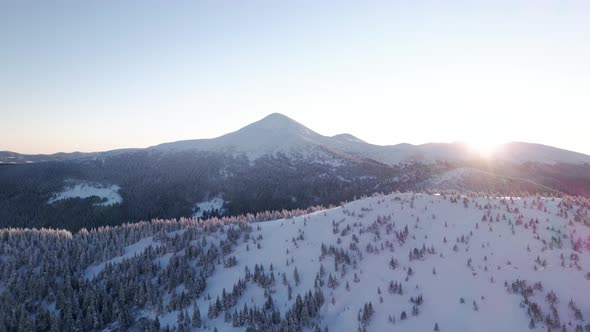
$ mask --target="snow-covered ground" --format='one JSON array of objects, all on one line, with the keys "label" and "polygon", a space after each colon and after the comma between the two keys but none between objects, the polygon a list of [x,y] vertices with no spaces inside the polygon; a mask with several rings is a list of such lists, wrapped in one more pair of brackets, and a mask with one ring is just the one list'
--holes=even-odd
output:
[{"label": "snow-covered ground", "polygon": [[[246,266],[253,272],[255,264],[263,264],[266,272],[275,274],[276,282],[269,290],[276,305],[283,313],[293,305],[296,296],[318,288],[322,289],[326,300],[320,311],[319,325],[333,331],[356,331],[364,326],[370,331],[433,331],[436,326],[443,331],[547,331],[548,321],[561,327],[552,330],[576,331],[577,325],[589,330],[590,316],[590,213],[589,209],[566,199],[530,197],[518,198],[497,198],[418,194],[393,194],[367,198],[325,211],[294,218],[255,223],[250,238],[241,241],[229,255],[236,257],[237,265],[225,268],[220,264],[208,280],[204,294],[210,295],[211,301],[202,297],[191,303],[187,309],[189,313],[198,305],[205,326],[211,330],[216,327],[221,331],[242,331],[246,328],[232,328],[232,322],[225,322],[222,313],[217,319],[207,319],[209,304],[244,277]],[[262,306],[266,299],[265,290],[251,281],[235,306],[239,311],[245,304]],[[358,321],[359,313],[369,302],[375,311],[365,325]],[[178,312],[158,315],[162,326],[176,324]],[[167,262],[175,255],[183,255],[186,247],[173,254],[167,252],[161,259]],[[145,309],[138,314],[142,317],[155,318],[156,312]],[[223,233],[207,234],[210,243],[215,243]],[[404,292],[398,292],[394,284],[400,284]],[[298,284],[294,278],[296,268],[300,279]],[[540,316],[536,316],[531,308],[538,308]],[[289,298],[288,287],[292,288],[293,297]],[[557,301],[552,301],[552,292],[556,293]],[[420,295],[423,301],[413,304]],[[143,243],[152,243],[150,238]]]},{"label": "snow-covered ground", "polygon": [[203,201],[196,204],[194,208],[195,213],[192,215],[196,218],[201,218],[207,212],[211,212],[215,210],[219,211],[220,214],[223,214],[224,210],[223,206],[225,202],[221,196],[217,196],[207,201]]},{"label": "snow-covered ground", "polygon": [[119,193],[120,187],[116,185],[111,185],[107,186],[95,183],[76,183],[78,184],[66,186],[63,191],[55,194],[47,203],[51,204],[60,200],[72,198],[87,198],[95,196],[106,200],[96,205],[107,206],[123,202],[122,201],[122,197]]}]

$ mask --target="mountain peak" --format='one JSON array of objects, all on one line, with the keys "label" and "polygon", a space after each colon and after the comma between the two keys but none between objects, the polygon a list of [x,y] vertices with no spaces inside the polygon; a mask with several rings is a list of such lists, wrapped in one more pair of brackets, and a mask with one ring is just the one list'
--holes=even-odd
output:
[{"label": "mountain peak", "polygon": [[284,114],[275,112],[276,113],[272,113],[263,118],[261,121],[266,121],[285,122],[297,122]]},{"label": "mountain peak", "polygon": [[238,134],[241,136],[245,135],[249,136],[253,135],[258,136],[263,135],[269,138],[273,137],[276,139],[288,136],[307,137],[316,137],[321,135],[314,132],[300,123],[280,113],[272,113],[264,118],[245,127],[230,135],[232,136]]},{"label": "mountain peak", "polygon": [[276,129],[282,129],[290,127],[305,128],[303,125],[287,116],[280,113],[272,113],[260,120],[251,124],[257,127],[262,127]]},{"label": "mountain peak", "polygon": [[[301,150],[306,146],[317,143],[323,137],[296,121],[280,113],[272,113],[264,118],[238,130],[215,139],[200,141],[189,141],[180,145],[183,146],[218,151],[229,150],[237,152],[243,152],[253,159],[259,156],[278,151],[285,152],[296,150]],[[173,145],[178,146],[178,144],[172,143]]]},{"label": "mountain peak", "polygon": [[252,158],[269,153],[279,151],[289,151],[295,149],[300,149],[304,146],[316,143],[324,137],[313,131],[296,121],[280,113],[273,113],[234,132],[213,139],[197,140],[192,140],[168,143],[157,146],[160,149],[182,150],[191,149],[220,151],[229,150],[237,152],[244,152]]}]

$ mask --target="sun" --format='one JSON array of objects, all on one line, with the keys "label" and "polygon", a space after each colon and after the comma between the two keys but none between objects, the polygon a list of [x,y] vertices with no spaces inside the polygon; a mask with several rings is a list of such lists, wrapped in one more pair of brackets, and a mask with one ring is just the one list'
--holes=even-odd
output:
[{"label": "sun", "polygon": [[481,138],[476,139],[471,139],[465,143],[476,152],[483,157],[491,157],[498,146],[500,144],[491,139]]}]

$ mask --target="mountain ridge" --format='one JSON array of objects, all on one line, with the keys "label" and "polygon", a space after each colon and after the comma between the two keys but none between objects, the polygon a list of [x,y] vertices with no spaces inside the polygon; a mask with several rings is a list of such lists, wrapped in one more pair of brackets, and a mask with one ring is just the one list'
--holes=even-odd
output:
[{"label": "mountain ridge", "polygon": [[506,162],[520,164],[530,162],[550,164],[590,164],[590,155],[537,143],[511,142],[498,145],[490,155],[484,156],[464,143],[458,142],[446,143],[442,142],[419,144],[402,143],[391,145],[380,145],[369,143],[357,137],[347,133],[330,136],[322,135],[291,118],[280,113],[274,113],[232,132],[214,138],[185,140],[163,143],[141,149],[120,149],[102,152],[83,153],[79,152],[44,155],[26,155],[8,151],[0,151],[0,164],[19,164],[49,161],[61,161],[106,156],[114,154],[140,150],[165,152],[204,151],[231,153],[235,155],[245,155],[251,160],[255,160],[263,156],[281,153],[288,155],[298,155],[307,154],[323,156],[325,152],[357,158],[370,159],[388,165],[396,165],[401,163],[414,162],[428,163],[485,160],[489,162]]},{"label": "mountain ridge", "polygon": [[484,157],[466,144],[458,142],[450,143],[428,143],[416,145],[407,143],[402,143],[394,145],[378,145],[369,143],[350,134],[341,134],[333,136],[324,136],[312,130],[298,122],[280,113],[273,113],[260,120],[231,133],[216,138],[179,141],[161,144],[147,148],[161,151],[172,150],[176,151],[189,150],[228,150],[248,155],[251,159],[255,159],[261,155],[279,152],[289,153],[295,150],[314,146],[342,152],[353,156],[371,159],[389,165],[415,161],[430,163],[440,161],[461,161],[487,159],[495,159],[499,161],[524,163],[528,161],[553,164],[559,163],[590,164],[590,156],[581,153],[535,143],[515,142],[500,144],[492,156]]}]

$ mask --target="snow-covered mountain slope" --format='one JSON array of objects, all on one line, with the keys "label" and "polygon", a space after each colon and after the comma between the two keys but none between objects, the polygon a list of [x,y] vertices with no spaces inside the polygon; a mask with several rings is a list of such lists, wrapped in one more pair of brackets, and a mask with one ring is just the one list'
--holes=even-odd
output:
[{"label": "snow-covered mountain slope", "polygon": [[280,152],[288,155],[295,154],[309,154],[320,153],[321,148],[330,148],[324,144],[330,139],[312,131],[299,123],[283,115],[276,113],[268,116],[235,132],[213,139],[192,140],[162,144],[152,148],[161,151],[172,151],[195,150],[218,151],[244,154],[251,159],[256,159],[262,156],[273,154]]},{"label": "snow-covered mountain slope", "polygon": [[[178,151],[193,150],[230,152],[245,155],[252,159],[279,152],[289,155],[321,155],[327,151],[345,158],[352,156],[365,159],[371,159],[389,165],[394,165],[407,162],[416,162],[431,163],[439,161],[466,161],[479,160],[483,158],[477,151],[462,143],[431,143],[419,145],[403,144],[387,146],[374,145],[366,142],[349,134],[343,134],[330,137],[319,134],[282,114],[274,113],[261,120],[232,133],[213,139],[192,140],[161,144],[151,148],[160,151]],[[488,161],[492,160],[511,163],[537,162],[550,164],[561,163],[581,164],[586,163],[590,164],[590,156],[565,150],[537,144],[519,143],[508,143],[501,146],[491,155],[486,157]]]},{"label": "snow-covered mountain slope", "polygon": [[[144,331],[169,326],[180,330],[257,331],[300,331],[326,328],[330,331],[434,331],[547,331],[588,331],[590,327],[590,298],[585,290],[590,289],[590,201],[582,198],[551,198],[529,197],[497,198],[454,195],[396,193],[388,195],[377,195],[329,209],[273,213],[203,222],[189,219],[133,224],[72,235],[66,232],[18,230],[1,230],[0,235],[0,260],[5,267],[0,276],[0,324],[27,326],[42,324],[46,316],[49,324],[65,331],[74,327],[84,330],[121,328]],[[27,317],[39,317],[40,322],[21,321]],[[51,280],[69,280],[65,285]],[[30,303],[27,308],[13,303]],[[252,220],[274,219],[263,223]],[[6,319],[12,311],[15,319]]]},{"label": "snow-covered mountain slope", "polygon": [[[590,287],[590,281],[583,275],[590,270],[590,228],[580,223],[569,223],[565,215],[565,207],[560,200],[527,198],[499,199],[450,197],[406,194],[371,198],[351,203],[342,207],[290,220],[271,221],[259,224],[253,234],[261,248],[255,249],[255,242],[245,243],[236,248],[237,265],[214,275],[210,290],[214,297],[232,288],[247,265],[262,264],[269,272],[271,264],[277,280],[270,292],[277,309],[289,308],[293,303],[288,294],[289,285],[295,294],[312,290],[317,283],[323,291],[326,301],[319,314],[319,323],[333,331],[354,331],[366,325],[369,330],[431,331],[437,324],[442,331],[521,331],[528,328],[530,321],[527,311],[535,302],[542,312],[540,320],[534,322],[537,331],[545,331],[545,315],[553,313],[546,296],[553,290],[559,299],[555,306],[561,322],[573,330],[577,324],[587,324],[586,320],[576,320],[574,312],[568,306],[571,299],[583,313],[590,313],[590,300],[578,291]],[[254,288],[246,291],[235,307],[266,301],[263,289]],[[372,304],[374,314],[363,323],[359,321],[366,303]],[[230,329],[221,319],[213,319],[209,324],[223,330]],[[522,291],[528,292],[527,286],[533,287],[524,308]],[[575,251],[571,242],[579,239],[587,242]],[[208,312],[208,303],[197,301],[201,312]],[[299,286],[294,279],[295,268],[300,276]],[[423,303],[413,305],[412,299],[422,298]],[[279,281],[284,273],[287,277],[286,286]],[[543,286],[539,289],[533,288],[538,281]],[[402,290],[400,295],[396,289],[396,283]],[[400,319],[405,311],[407,320]]]}]

